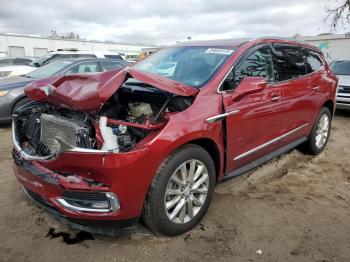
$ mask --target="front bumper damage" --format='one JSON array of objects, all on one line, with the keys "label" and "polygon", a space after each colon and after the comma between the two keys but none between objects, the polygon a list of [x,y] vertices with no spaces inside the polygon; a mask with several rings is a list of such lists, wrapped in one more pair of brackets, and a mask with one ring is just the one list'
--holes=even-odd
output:
[{"label": "front bumper damage", "polygon": [[117,219],[120,209],[119,200],[109,187],[93,185],[93,181],[77,176],[63,176],[45,168],[35,161],[31,162],[20,158],[21,157],[15,149],[12,156],[15,160],[14,170],[16,176],[21,183],[27,196],[44,209],[56,219],[74,229],[114,236],[129,234],[135,231],[138,223],[138,217],[126,219]]}]

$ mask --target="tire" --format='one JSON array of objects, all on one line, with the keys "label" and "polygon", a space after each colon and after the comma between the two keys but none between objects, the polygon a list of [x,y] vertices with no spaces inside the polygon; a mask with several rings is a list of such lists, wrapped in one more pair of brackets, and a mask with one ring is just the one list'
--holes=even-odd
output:
[{"label": "tire", "polygon": [[[317,117],[308,139],[305,144],[305,148],[307,152],[313,155],[317,155],[321,153],[324,149],[328,141],[330,133],[331,127],[331,121],[332,119],[331,114],[328,108],[324,107],[323,107]],[[324,124],[322,124],[322,121],[328,121],[328,124],[323,127],[323,129],[320,127]],[[318,140],[320,136],[320,132],[321,133],[323,134],[322,141]],[[326,118],[328,120],[323,120]]]},{"label": "tire", "polygon": [[13,107],[11,113],[11,114],[15,112],[17,109],[30,102],[30,101],[27,97],[23,97],[21,98],[17,101],[16,102]]},{"label": "tire", "polygon": [[[183,233],[191,229],[198,224],[206,212],[210,204],[216,181],[216,173],[214,163],[208,152],[201,147],[193,144],[189,144],[182,147],[167,157],[159,167],[151,183],[145,203],[142,217],[145,224],[156,234],[171,236],[175,236]],[[188,181],[194,182],[186,184],[177,182],[183,182],[179,176],[184,177],[183,174],[188,175]],[[192,172],[194,179],[190,180],[191,168],[193,165]],[[202,180],[201,187],[195,188]],[[201,171],[200,175],[195,175]],[[205,194],[206,188],[208,193]],[[178,214],[175,210],[179,210]],[[183,208],[179,209],[180,205]]]}]

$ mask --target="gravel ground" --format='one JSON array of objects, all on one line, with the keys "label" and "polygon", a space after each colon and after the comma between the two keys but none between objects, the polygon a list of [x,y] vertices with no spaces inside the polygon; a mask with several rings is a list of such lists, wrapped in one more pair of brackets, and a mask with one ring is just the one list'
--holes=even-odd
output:
[{"label": "gravel ground", "polygon": [[323,261],[350,261],[350,125],[350,113],[338,112],[333,122],[332,134],[326,150],[317,157],[307,156],[295,150],[265,165],[251,173],[218,185],[216,189],[210,209],[200,225],[187,234],[172,238],[156,237],[142,229],[136,234],[122,238],[113,238],[96,235],[92,236],[70,230],[53,219],[26,198],[14,176],[12,169],[10,127],[0,127],[0,239],[0,261],[87,261],[246,261]]}]

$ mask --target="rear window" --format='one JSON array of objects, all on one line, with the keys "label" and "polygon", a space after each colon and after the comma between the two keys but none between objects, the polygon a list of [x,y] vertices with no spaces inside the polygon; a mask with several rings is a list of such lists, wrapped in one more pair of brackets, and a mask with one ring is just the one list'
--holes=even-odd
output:
[{"label": "rear window", "polygon": [[306,70],[303,51],[301,48],[293,46],[285,45],[276,45],[273,49],[273,58],[277,75],[279,81],[283,81],[292,79],[300,77],[306,74]]},{"label": "rear window", "polygon": [[334,61],[330,66],[330,67],[334,74],[339,75],[350,75],[350,61]]},{"label": "rear window", "polygon": [[305,53],[305,64],[307,73],[311,73],[320,69],[323,65],[323,63],[321,59],[317,53],[311,50],[306,50]]}]

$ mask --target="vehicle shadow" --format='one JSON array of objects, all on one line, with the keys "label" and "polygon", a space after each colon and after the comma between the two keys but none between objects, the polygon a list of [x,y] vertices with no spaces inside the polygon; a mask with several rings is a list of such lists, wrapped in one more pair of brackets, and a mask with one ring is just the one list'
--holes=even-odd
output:
[{"label": "vehicle shadow", "polygon": [[10,128],[11,126],[11,122],[6,123],[8,122],[4,123],[0,123],[0,128]]},{"label": "vehicle shadow", "polygon": [[350,118],[350,110],[337,109],[335,113],[335,116],[347,118]]}]

